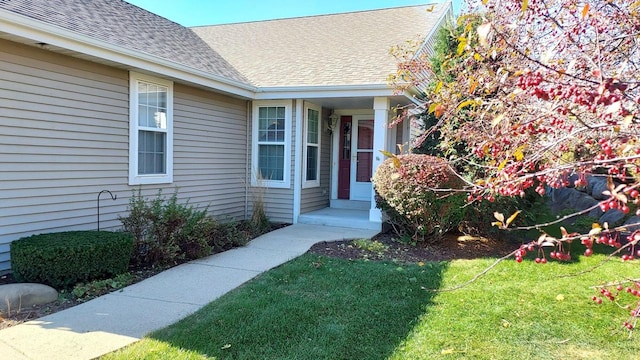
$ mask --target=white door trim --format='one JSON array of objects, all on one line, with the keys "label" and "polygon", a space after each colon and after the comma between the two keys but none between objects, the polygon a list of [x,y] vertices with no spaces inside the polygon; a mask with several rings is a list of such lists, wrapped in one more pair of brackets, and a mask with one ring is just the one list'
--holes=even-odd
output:
[{"label": "white door trim", "polygon": [[[375,136],[375,128],[374,117],[370,115],[354,115],[352,118],[352,148],[350,186],[350,200],[369,201],[371,200],[372,185],[371,181],[365,182],[357,182],[357,164],[358,162],[357,157],[359,152],[364,153],[371,153],[373,159],[375,149],[372,144],[372,148],[370,150],[364,149],[358,149],[358,132],[359,128],[358,125],[359,121],[372,121],[372,126],[373,136]],[[372,143],[374,140],[372,136]],[[370,179],[372,175],[371,173],[369,179]],[[373,169],[373,163],[372,165],[372,171]]]}]

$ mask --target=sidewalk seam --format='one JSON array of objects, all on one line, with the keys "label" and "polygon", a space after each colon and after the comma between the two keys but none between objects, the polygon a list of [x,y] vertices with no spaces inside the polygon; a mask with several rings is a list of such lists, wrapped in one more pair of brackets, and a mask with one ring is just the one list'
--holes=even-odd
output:
[{"label": "sidewalk seam", "polygon": [[[212,268],[228,269],[235,270],[251,272],[256,273],[256,276],[257,275],[268,270],[258,270],[242,268],[233,267],[217,265],[209,264],[201,262],[190,262],[187,264],[200,265]],[[275,266],[279,265],[283,263],[281,263],[276,265]]]},{"label": "sidewalk seam", "polygon": [[[197,303],[183,302],[170,300],[166,300],[154,298],[139,296],[134,296],[126,294],[120,293],[116,294],[112,293],[113,294],[107,294],[110,295],[135,299],[140,299],[145,300],[154,301],[162,303],[176,304],[187,305],[197,306],[201,307],[205,305]],[[214,300],[209,301],[210,302]]]},{"label": "sidewalk seam", "polygon": [[0,338],[0,342],[4,344],[8,347],[15,351],[15,352],[20,354],[26,358],[24,359],[32,359],[31,357],[27,356],[28,355],[19,349],[6,342],[1,339]]}]

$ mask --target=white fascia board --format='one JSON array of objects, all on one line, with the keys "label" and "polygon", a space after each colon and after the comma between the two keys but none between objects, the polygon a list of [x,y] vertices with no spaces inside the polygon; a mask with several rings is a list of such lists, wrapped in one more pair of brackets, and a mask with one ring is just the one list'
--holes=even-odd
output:
[{"label": "white fascia board", "polygon": [[280,99],[303,98],[324,98],[347,97],[369,97],[394,96],[394,90],[385,84],[376,84],[372,85],[352,85],[320,86],[302,86],[280,87],[261,87],[255,95],[255,99]]},{"label": "white fascia board", "polygon": [[144,70],[207,87],[245,98],[254,98],[257,90],[255,86],[232,80],[173,62],[149,54],[128,49],[80,34],[65,29],[4,10],[0,10],[0,27],[1,31],[25,38],[59,47],[98,58],[122,64],[131,68]]}]

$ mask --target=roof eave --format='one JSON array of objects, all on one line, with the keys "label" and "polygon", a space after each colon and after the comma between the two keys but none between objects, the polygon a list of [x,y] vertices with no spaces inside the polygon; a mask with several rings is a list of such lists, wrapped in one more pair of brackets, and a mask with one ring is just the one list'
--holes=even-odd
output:
[{"label": "roof eave", "polygon": [[21,15],[5,10],[0,9],[0,29],[4,32],[34,41],[34,43],[45,43],[97,58],[121,64],[133,69],[149,71],[154,73],[218,90],[233,95],[249,99],[254,97],[259,88],[254,86],[196,69],[155,56],[142,52],[132,50],[80,34]]},{"label": "roof eave", "polygon": [[411,100],[412,94],[406,92],[402,94],[398,94],[389,84],[357,84],[355,85],[330,85],[308,86],[290,86],[268,87],[260,87],[255,95],[255,99],[263,100],[272,99],[311,98],[325,98],[348,97],[386,97],[402,95]]}]

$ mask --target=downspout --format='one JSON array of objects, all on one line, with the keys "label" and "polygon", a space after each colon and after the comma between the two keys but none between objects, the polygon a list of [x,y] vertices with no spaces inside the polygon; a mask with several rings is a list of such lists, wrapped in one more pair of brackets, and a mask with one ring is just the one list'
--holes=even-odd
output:
[{"label": "downspout", "polygon": [[248,206],[249,200],[248,198],[249,194],[249,188],[251,180],[250,165],[250,153],[251,145],[250,140],[251,118],[251,101],[248,100],[246,106],[246,114],[247,119],[246,124],[246,136],[245,155],[246,157],[245,162],[246,166],[244,183],[245,181],[245,220],[248,219],[249,214],[249,210]]}]

